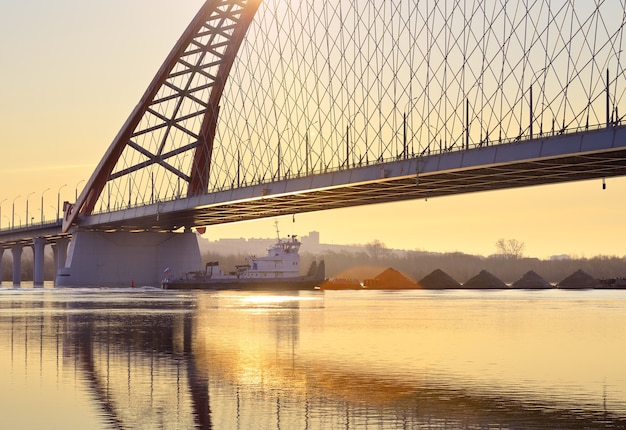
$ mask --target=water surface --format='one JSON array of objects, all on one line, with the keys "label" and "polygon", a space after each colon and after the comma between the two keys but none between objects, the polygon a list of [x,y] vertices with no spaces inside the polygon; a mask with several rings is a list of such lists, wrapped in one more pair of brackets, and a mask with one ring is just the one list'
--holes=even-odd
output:
[{"label": "water surface", "polygon": [[57,429],[211,429],[595,429],[626,428],[626,291],[339,291],[284,294],[234,292],[180,292],[151,289],[17,289],[0,287],[0,428]]}]

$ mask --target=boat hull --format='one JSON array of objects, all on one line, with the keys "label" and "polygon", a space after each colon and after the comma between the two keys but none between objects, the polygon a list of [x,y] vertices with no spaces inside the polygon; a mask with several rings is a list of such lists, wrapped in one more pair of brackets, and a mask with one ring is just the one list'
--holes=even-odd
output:
[{"label": "boat hull", "polygon": [[162,283],[162,289],[201,290],[240,290],[273,291],[285,291],[312,290],[319,286],[323,283],[324,279],[307,277],[305,278],[295,278],[255,279],[240,279],[226,280],[222,279],[206,280],[178,280],[166,281]]}]

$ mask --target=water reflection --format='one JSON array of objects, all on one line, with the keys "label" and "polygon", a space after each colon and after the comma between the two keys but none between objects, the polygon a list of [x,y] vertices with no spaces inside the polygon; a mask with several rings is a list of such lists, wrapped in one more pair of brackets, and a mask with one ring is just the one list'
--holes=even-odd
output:
[{"label": "water reflection", "polygon": [[587,292],[445,293],[302,292],[294,295],[201,292],[185,293],[155,290],[24,290],[0,289],[0,387],[0,428],[151,428],[254,429],[469,428],[626,428],[626,345],[621,335],[626,327],[626,293]]}]

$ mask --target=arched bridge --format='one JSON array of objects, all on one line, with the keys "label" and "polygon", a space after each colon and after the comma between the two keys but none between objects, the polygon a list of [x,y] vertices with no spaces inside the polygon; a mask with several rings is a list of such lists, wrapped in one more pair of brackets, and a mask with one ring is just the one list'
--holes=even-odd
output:
[{"label": "arched bridge", "polygon": [[385,2],[335,2],[233,1],[207,1],[182,36],[105,155],[63,223],[65,232],[74,224],[119,229],[169,229],[243,220],[256,217],[396,200],[625,174],[619,123],[625,83],[621,60],[625,7],[617,1],[575,6],[572,2],[419,2],[412,0]]},{"label": "arched bridge", "polygon": [[375,203],[621,175],[626,174],[626,130],[623,125],[626,80],[622,61],[626,4],[615,0],[580,3],[544,0],[513,2],[504,1],[428,2],[414,0],[358,1],[207,0],[184,32],[110,146],[75,203],[67,204],[60,235],[83,230],[160,232],[277,215]]}]

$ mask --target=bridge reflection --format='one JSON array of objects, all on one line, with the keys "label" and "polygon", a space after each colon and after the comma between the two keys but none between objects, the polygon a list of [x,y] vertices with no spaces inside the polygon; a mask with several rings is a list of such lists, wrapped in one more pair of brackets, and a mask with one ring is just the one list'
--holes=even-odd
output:
[{"label": "bridge reflection", "polygon": [[498,426],[508,428],[623,428],[626,424],[624,417],[579,405],[575,408],[526,393],[507,392],[442,375],[427,375],[419,369],[404,377],[393,369],[382,370],[375,358],[359,357],[359,361],[369,362],[372,367],[351,364],[349,347],[344,354],[308,355],[305,344],[314,344],[324,325],[325,296],[314,293],[293,296],[232,294],[167,295],[157,294],[53,294],[41,293],[32,296],[21,294],[0,303],[0,364],[13,376],[38,374],[41,380],[52,380],[57,385],[84,386],[88,396],[97,406],[102,424],[112,428],[360,428],[367,426],[382,428],[434,428]]}]

